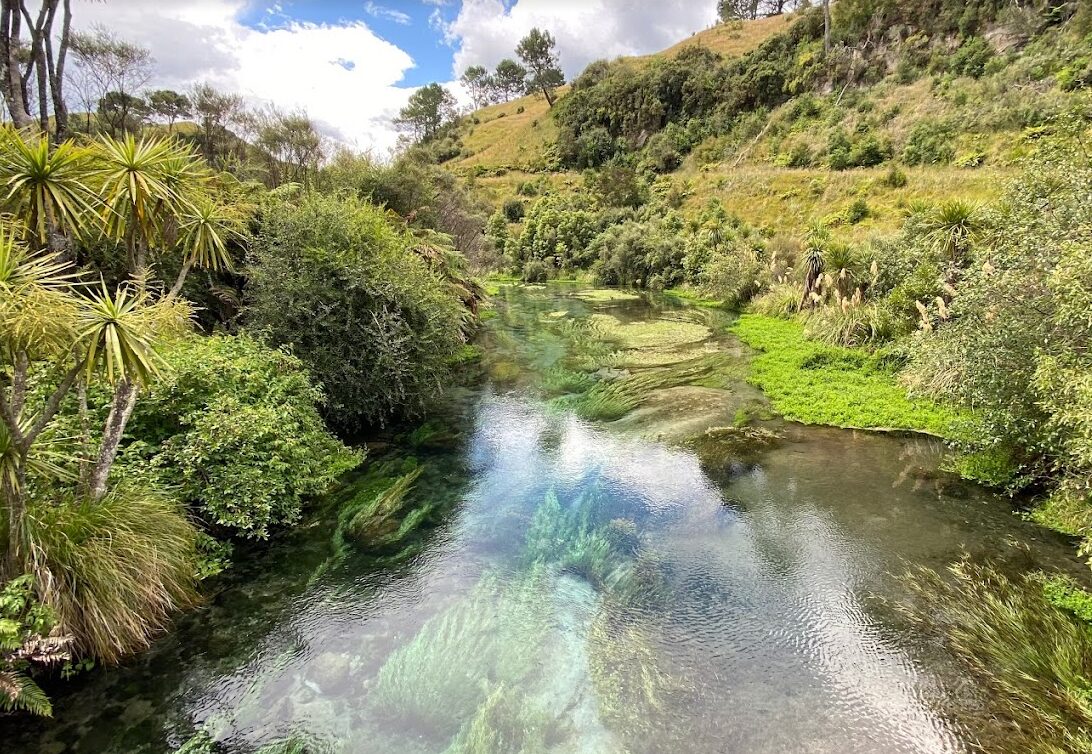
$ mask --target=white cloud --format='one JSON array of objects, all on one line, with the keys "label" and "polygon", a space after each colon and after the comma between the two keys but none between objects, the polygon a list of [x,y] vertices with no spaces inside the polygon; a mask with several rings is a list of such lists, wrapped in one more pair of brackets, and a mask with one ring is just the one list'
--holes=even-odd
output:
[{"label": "white cloud", "polygon": [[716,19],[715,2],[699,0],[517,0],[507,8],[503,0],[464,0],[458,16],[445,29],[449,43],[456,47],[453,70],[455,78],[470,65],[481,64],[491,67],[505,57],[515,57],[514,50],[520,38],[536,26],[550,31],[556,39],[560,62],[568,78],[575,76],[591,61],[602,58],[651,53],[663,49],[712,24]]},{"label": "white cloud", "polygon": [[220,88],[241,93],[254,104],[273,102],[285,109],[302,108],[331,135],[357,147],[384,153],[396,143],[397,135],[389,121],[404,104],[412,90],[395,86],[414,64],[408,53],[375,35],[363,22],[322,25],[288,21],[272,7],[271,25],[255,29],[244,26],[237,19],[246,6],[245,0],[161,0],[154,5],[144,0],[111,0],[110,4],[78,3],[74,9],[74,26],[83,30],[97,22],[106,24],[121,37],[148,47],[156,59],[156,74],[149,86],[182,89],[197,81],[208,81]]},{"label": "white cloud", "polygon": [[402,11],[375,3],[370,0],[363,5],[365,12],[376,18],[389,20],[402,25],[410,25],[413,19],[406,13]]}]

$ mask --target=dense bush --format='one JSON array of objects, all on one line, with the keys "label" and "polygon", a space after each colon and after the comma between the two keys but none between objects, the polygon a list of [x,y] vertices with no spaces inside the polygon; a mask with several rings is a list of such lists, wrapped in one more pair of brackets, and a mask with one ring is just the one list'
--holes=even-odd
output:
[{"label": "dense bush", "polygon": [[379,163],[367,156],[342,151],[321,171],[317,180],[318,189],[331,194],[348,194],[394,211],[413,228],[435,230],[450,235],[456,248],[474,265],[486,267],[495,262],[494,249],[488,244],[482,232],[488,217],[488,207],[472,196],[453,174],[432,164],[421,155],[412,152],[390,164]]},{"label": "dense bush", "polygon": [[954,159],[955,153],[954,143],[955,131],[950,123],[933,120],[924,120],[917,123],[910,132],[903,150],[902,159],[908,165],[948,164]]},{"label": "dense bush", "polygon": [[[529,208],[520,236],[509,244],[507,254],[514,271],[536,270],[536,276],[552,274],[559,270],[568,271],[585,268],[596,258],[588,250],[588,246],[600,230],[600,218],[585,197],[563,197],[551,194],[540,198]],[[528,268],[530,262],[536,263]]]},{"label": "dense bush", "polygon": [[597,283],[605,285],[640,286],[661,290],[679,284],[683,280],[682,266],[683,242],[665,223],[628,221],[607,229],[594,240],[590,248],[597,258],[594,268]]},{"label": "dense bush", "polygon": [[1086,199],[1092,189],[1092,169],[1083,155],[1058,158],[1038,165],[1011,189],[1006,201],[988,216],[988,230],[981,241],[970,246],[969,257],[957,283],[948,321],[938,321],[934,333],[923,333],[914,351],[910,379],[921,390],[974,407],[984,426],[976,444],[986,450],[1001,448],[1012,453],[1024,480],[1052,479],[1075,496],[1088,501],[1087,479],[1092,472],[1092,395],[1088,379],[1092,366],[1086,346],[1092,337],[1092,211]]},{"label": "dense bush", "polygon": [[505,220],[510,223],[518,223],[523,219],[525,212],[525,204],[521,201],[517,199],[510,199],[505,201],[502,210]]},{"label": "dense bush", "polygon": [[311,382],[299,359],[245,336],[189,337],[171,346],[163,355],[170,370],[140,401],[129,426],[135,441],[125,450],[124,463],[149,463],[165,483],[178,490],[197,515],[210,524],[250,537],[266,537],[272,527],[295,522],[299,517],[304,497],[324,492],[339,474],[356,464],[360,459],[327,432],[318,413],[324,396]]},{"label": "dense bush", "polygon": [[329,399],[323,410],[328,421],[342,432],[353,433],[396,416],[418,414],[449,380],[452,360],[463,345],[462,328],[464,312],[454,295],[421,258],[408,252],[406,239],[392,229],[382,209],[354,198],[308,195],[296,203],[273,200],[264,207],[250,257],[247,322],[274,346],[290,348],[323,387]]}]

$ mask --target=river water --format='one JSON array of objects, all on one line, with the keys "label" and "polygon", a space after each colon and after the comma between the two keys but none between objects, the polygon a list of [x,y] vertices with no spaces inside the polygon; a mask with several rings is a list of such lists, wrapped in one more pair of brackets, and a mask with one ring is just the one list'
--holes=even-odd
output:
[{"label": "river water", "polygon": [[[965,554],[996,557],[1013,570],[1041,567],[1083,573],[1069,543],[1012,515],[1013,503],[939,472],[944,450],[936,441],[791,425],[775,419],[760,394],[744,382],[747,353],[725,330],[728,316],[654,298],[559,287],[504,289],[481,338],[485,354],[481,387],[451,390],[440,431],[418,432],[399,443],[391,469],[410,451],[425,469],[407,498],[407,506],[431,506],[424,525],[393,548],[335,547],[336,509],[376,479],[361,472],[316,509],[307,524],[242,557],[205,606],[181,620],[151,651],[120,668],[92,671],[55,690],[55,719],[0,725],[4,752],[169,752],[187,742],[197,751],[252,752],[289,737],[307,751],[408,753],[623,752],[962,752],[991,739],[989,700],[946,654],[910,632],[892,605],[908,597],[898,576],[914,565],[941,568]],[[607,385],[625,385],[623,408],[603,408],[586,394]]]}]

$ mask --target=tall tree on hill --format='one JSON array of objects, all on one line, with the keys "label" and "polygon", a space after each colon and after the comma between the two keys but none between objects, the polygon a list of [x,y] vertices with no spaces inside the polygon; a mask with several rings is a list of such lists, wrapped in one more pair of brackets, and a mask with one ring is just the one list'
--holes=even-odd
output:
[{"label": "tall tree on hill", "polygon": [[555,50],[556,42],[549,32],[534,28],[520,42],[515,51],[529,70],[529,76],[526,82],[527,92],[542,91],[551,109],[556,99],[555,89],[564,83],[564,75],[560,68]]},{"label": "tall tree on hill", "polygon": [[96,27],[92,32],[76,32],[72,33],[71,48],[78,74],[75,82],[81,101],[88,114],[87,129],[90,130],[90,114],[111,93],[115,93],[114,102],[136,101],[136,94],[147,82],[152,74],[153,59],[148,49],[122,40],[104,27]]},{"label": "tall tree on hill", "polygon": [[206,83],[195,85],[191,90],[189,96],[193,112],[201,129],[202,150],[205,158],[210,164],[221,164],[228,148],[228,127],[238,119],[242,111],[242,99],[238,95],[221,92]]},{"label": "tall tree on hill", "polygon": [[167,121],[169,133],[173,131],[173,124],[180,117],[186,117],[190,116],[191,104],[188,97],[173,90],[161,89],[148,93],[147,103],[152,113]]},{"label": "tall tree on hill", "polygon": [[492,77],[484,66],[477,65],[466,68],[460,80],[469,92],[475,108],[481,108],[488,104],[494,85]]},{"label": "tall tree on hill", "polygon": [[527,69],[515,61],[509,58],[505,58],[499,62],[492,77],[492,100],[499,102],[505,102],[510,100],[515,96],[524,92],[526,87]]},{"label": "tall tree on hill", "polygon": [[456,114],[456,99],[443,87],[437,83],[432,83],[417,90],[410,98],[407,104],[400,112],[394,123],[400,129],[411,133],[415,141],[428,142],[440,135],[447,126],[454,122]]},{"label": "tall tree on hill", "polygon": [[752,20],[764,16],[773,16],[780,15],[789,10],[794,10],[801,5],[799,0],[718,0],[717,7],[719,19],[723,22],[738,20]]}]

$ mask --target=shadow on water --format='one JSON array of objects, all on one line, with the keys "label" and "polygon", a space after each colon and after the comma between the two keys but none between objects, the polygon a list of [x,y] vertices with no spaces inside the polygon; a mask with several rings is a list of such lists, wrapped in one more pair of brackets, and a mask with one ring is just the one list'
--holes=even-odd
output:
[{"label": "shadow on water", "polygon": [[350,541],[340,550],[332,539],[339,510],[375,480],[367,473],[351,478],[300,528],[243,558],[205,608],[187,616],[152,651],[121,668],[93,672],[58,691],[55,721],[5,723],[5,752],[163,752],[204,730],[223,752],[250,752],[270,741],[296,734],[315,751],[370,752],[958,752],[971,749],[965,711],[978,703],[956,666],[916,640],[873,597],[904,597],[898,574],[909,564],[941,568],[962,553],[1020,554],[1033,565],[1080,572],[1067,543],[1012,516],[1009,503],[938,472],[943,449],[932,441],[787,425],[773,418],[761,395],[744,383],[746,352],[723,331],[729,315],[685,308],[666,299],[568,288],[503,290],[483,338],[487,379],[466,418],[455,423],[456,440],[417,449],[424,469],[407,499],[407,509],[429,508],[421,529],[396,547],[378,550]]}]

